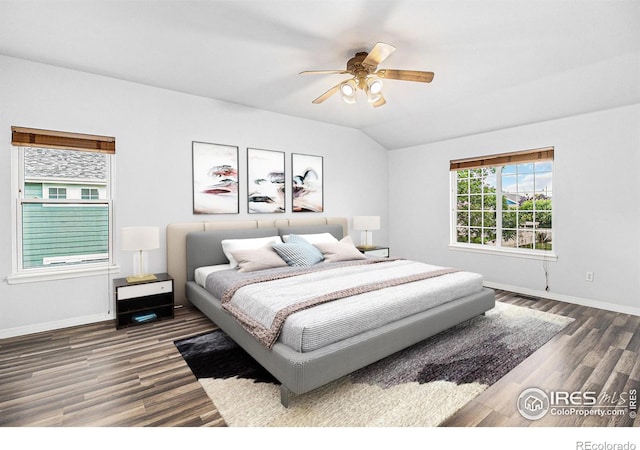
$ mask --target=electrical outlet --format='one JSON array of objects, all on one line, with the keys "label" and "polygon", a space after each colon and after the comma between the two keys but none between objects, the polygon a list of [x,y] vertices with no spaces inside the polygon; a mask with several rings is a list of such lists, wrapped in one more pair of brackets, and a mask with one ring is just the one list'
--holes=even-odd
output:
[{"label": "electrical outlet", "polygon": [[594,278],[594,273],[592,272],[586,272],[586,278],[585,276],[586,281],[591,282],[593,282]]}]

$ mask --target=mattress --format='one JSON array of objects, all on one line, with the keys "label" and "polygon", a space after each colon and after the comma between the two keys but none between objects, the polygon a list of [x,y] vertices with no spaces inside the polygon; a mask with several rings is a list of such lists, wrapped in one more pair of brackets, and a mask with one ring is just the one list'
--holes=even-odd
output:
[{"label": "mattress", "polygon": [[232,269],[230,264],[219,264],[221,265],[206,266],[197,268],[194,272],[194,279],[197,284],[203,287],[207,286],[206,285],[206,280],[209,274],[219,271]]},{"label": "mattress", "polygon": [[[298,352],[309,352],[398,320],[482,290],[483,280],[480,274],[462,271],[346,297],[293,313],[285,321],[277,340]],[[259,272],[266,273],[277,271],[302,271],[299,275],[257,284],[250,284],[237,290],[232,299],[247,308],[259,310],[263,303],[270,304],[288,301],[293,292],[300,292],[304,295],[343,287],[350,283],[361,284],[369,280],[377,280],[402,274],[438,270],[442,267],[406,260],[396,260],[373,265],[367,269],[343,263],[321,263],[330,266],[321,273],[304,273],[304,269],[295,268],[271,269]],[[196,281],[215,296],[221,298],[221,293],[230,285],[247,276],[235,270],[219,266],[197,269]]]}]

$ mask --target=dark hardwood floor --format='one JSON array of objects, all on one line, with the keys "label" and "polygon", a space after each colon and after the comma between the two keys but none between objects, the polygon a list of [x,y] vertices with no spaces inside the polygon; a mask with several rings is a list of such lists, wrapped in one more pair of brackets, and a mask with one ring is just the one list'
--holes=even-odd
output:
[{"label": "dark hardwood floor", "polygon": [[112,321],[4,340],[0,340],[0,426],[225,426],[223,420],[173,344],[174,340],[191,336],[214,329],[214,325],[203,315],[191,308],[176,309],[176,319],[118,330]]},{"label": "dark hardwood floor", "polygon": [[[213,330],[215,326],[196,309],[183,308],[176,310],[176,319],[116,331],[113,321],[0,340],[0,426],[225,426],[224,421],[197,381],[173,344],[174,340]],[[533,423],[522,418],[516,409],[516,401],[521,391],[531,386],[549,390],[625,392],[640,388],[640,317],[621,314],[553,301],[525,297],[505,292],[497,292],[499,301],[571,317],[576,320],[511,372],[472,401],[443,425],[448,426],[639,426],[639,419],[607,417],[549,416]]]},{"label": "dark hardwood floor", "polygon": [[610,394],[628,392],[632,389],[640,390],[640,317],[554,301],[527,297],[505,292],[497,292],[497,300],[503,302],[569,317],[576,319],[551,340],[513,370],[460,410],[443,425],[448,426],[505,426],[538,427],[561,426],[565,427],[640,426],[640,419],[632,419],[626,414],[620,417],[579,416],[574,414],[565,416],[553,416],[549,414],[536,422],[523,419],[516,407],[517,398],[523,390],[534,386],[545,391],[593,392]]}]

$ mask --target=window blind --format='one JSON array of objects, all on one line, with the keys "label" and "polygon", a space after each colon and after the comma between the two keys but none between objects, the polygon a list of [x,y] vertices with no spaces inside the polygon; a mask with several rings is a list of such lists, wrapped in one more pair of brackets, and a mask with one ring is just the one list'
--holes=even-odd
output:
[{"label": "window blind", "polygon": [[19,146],[41,147],[92,152],[111,154],[115,154],[115,137],[104,136],[45,130],[12,126],[12,145]]},{"label": "window blind", "polygon": [[532,162],[537,162],[554,159],[554,147],[546,147],[544,148],[507,153],[455,160],[450,161],[450,171],[487,167],[491,167]]}]

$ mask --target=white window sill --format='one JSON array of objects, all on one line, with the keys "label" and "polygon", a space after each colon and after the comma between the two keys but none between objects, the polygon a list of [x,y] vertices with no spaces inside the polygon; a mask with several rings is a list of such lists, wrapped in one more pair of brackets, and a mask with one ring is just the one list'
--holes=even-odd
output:
[{"label": "white window sill", "polygon": [[10,275],[6,278],[7,284],[17,284],[57,280],[112,274],[120,272],[120,267],[117,265],[106,266],[103,265],[99,266],[87,266],[71,268],[70,267],[54,269],[35,269],[32,271],[26,271]]},{"label": "white window sill", "polygon": [[461,251],[474,253],[489,254],[502,256],[549,261],[558,261],[558,256],[552,252],[529,250],[498,248],[493,248],[486,246],[467,244],[449,244],[449,250]]}]

